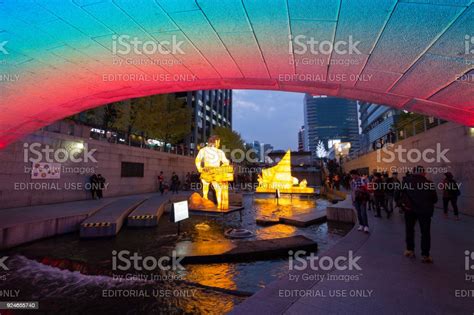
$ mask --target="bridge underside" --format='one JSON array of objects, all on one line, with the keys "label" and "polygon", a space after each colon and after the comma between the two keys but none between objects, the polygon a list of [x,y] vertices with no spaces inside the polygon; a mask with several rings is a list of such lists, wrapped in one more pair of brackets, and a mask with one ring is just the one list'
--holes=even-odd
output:
[{"label": "bridge underside", "polygon": [[471,0],[304,0],[37,0],[2,0],[0,7],[0,147],[54,121],[83,110],[118,100],[153,94],[199,89],[230,88],[268,89],[324,94],[368,101],[435,116],[467,125],[474,125],[474,4]]}]

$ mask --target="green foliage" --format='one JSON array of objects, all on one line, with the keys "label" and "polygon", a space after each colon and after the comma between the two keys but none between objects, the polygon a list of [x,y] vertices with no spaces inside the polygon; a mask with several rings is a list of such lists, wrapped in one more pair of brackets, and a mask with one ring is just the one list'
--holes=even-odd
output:
[{"label": "green foliage", "polygon": [[402,129],[411,123],[417,121],[422,121],[424,116],[420,114],[416,113],[406,112],[402,112],[398,117],[398,118],[396,122],[393,127],[397,130],[401,130]]},{"label": "green foliage", "polygon": [[163,95],[158,95],[132,100],[132,107],[136,107],[137,110],[135,118],[135,127],[140,130],[144,131],[147,137],[158,139],[166,143],[177,144],[181,142],[191,131],[191,119],[192,115],[191,111],[182,100],[177,99],[173,94],[167,94]]},{"label": "green foliage", "polygon": [[213,131],[212,135],[218,135],[221,140],[221,147],[225,147],[227,149],[232,151],[237,149],[241,150],[245,150],[245,144],[240,134],[227,127],[216,127]]},{"label": "green foliage", "polygon": [[86,112],[86,123],[96,126],[100,126],[106,130],[112,129],[127,133],[128,137],[133,134],[142,134],[148,138],[152,138],[175,145],[180,143],[191,132],[191,122],[192,114],[191,109],[187,107],[185,102],[176,98],[174,94],[164,94],[138,98],[109,104]]}]

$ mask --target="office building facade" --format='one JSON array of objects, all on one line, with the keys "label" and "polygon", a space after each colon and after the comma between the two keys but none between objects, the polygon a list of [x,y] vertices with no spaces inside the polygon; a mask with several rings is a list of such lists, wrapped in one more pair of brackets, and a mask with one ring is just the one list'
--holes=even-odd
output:
[{"label": "office building facade", "polygon": [[370,151],[374,143],[380,139],[383,139],[386,135],[390,133],[390,129],[394,126],[401,111],[390,107],[360,101],[359,106],[361,129],[360,143],[361,145],[360,152],[366,152]]},{"label": "office building facade", "polygon": [[197,91],[176,93],[177,98],[184,98],[188,107],[192,109],[192,120],[191,133],[185,140],[185,144],[189,149],[189,153],[192,155],[196,154],[199,146],[205,144],[215,128],[220,126],[230,128],[232,128],[232,90],[199,90]]},{"label": "office building facade", "polygon": [[351,142],[351,153],[359,151],[359,126],[357,101],[324,96],[314,96],[306,94],[304,100],[304,114],[305,124],[304,128],[305,150],[310,151],[313,157],[317,157],[317,147],[320,140],[323,144],[328,151],[333,143],[342,142]]},{"label": "office building facade", "polygon": [[304,124],[298,132],[298,152],[302,152],[305,151],[305,127]]}]

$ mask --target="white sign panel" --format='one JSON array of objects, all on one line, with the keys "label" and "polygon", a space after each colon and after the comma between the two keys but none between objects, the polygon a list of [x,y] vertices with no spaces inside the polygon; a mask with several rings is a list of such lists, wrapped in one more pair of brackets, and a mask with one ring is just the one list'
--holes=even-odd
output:
[{"label": "white sign panel", "polygon": [[34,162],[32,166],[32,170],[31,177],[33,179],[60,179],[61,168],[61,164],[59,163],[48,163],[40,162],[36,163]]},{"label": "white sign panel", "polygon": [[182,202],[177,202],[173,203],[173,214],[172,221],[175,222],[175,223],[186,219],[190,217],[189,216],[188,201],[180,201]]}]

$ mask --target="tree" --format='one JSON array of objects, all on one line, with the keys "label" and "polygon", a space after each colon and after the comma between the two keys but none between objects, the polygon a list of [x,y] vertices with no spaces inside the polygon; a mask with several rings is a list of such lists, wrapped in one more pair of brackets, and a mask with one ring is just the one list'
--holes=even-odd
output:
[{"label": "tree", "polygon": [[316,154],[318,158],[326,158],[328,154],[328,153],[325,147],[323,142],[320,140],[319,139],[316,150]]},{"label": "tree", "polygon": [[[116,126],[116,122],[119,120],[122,113],[119,109],[121,107],[121,103],[119,102],[117,103],[112,103],[96,108],[88,110],[84,113],[85,123],[104,130],[107,131]],[[102,135],[105,136],[105,133]]]},{"label": "tree", "polygon": [[221,147],[225,147],[227,157],[230,158],[230,152],[234,150],[240,150],[245,153],[245,144],[241,136],[238,132],[234,131],[230,128],[220,126],[213,129],[212,134],[218,136],[221,140]]},{"label": "tree", "polygon": [[131,140],[131,135],[135,132],[140,131],[137,128],[138,120],[139,116],[139,112],[144,109],[142,105],[143,103],[143,98],[136,98],[138,99],[133,99],[121,102],[121,104],[118,108],[119,114],[115,124],[116,129],[121,131],[126,132],[129,145]]},{"label": "tree", "polygon": [[409,112],[402,112],[398,117],[395,123],[392,127],[395,129],[398,136],[402,136],[402,138],[413,135],[418,131],[414,128],[424,129],[424,125],[423,121],[425,116],[421,114]]},{"label": "tree", "polygon": [[136,118],[136,128],[145,132],[145,135],[150,138],[154,138],[170,144],[175,145],[183,141],[186,136],[191,132],[191,118],[192,116],[191,109],[187,107],[185,102],[176,98],[174,94],[166,94],[164,95],[156,95],[145,98],[138,99],[132,104],[139,107]]}]

